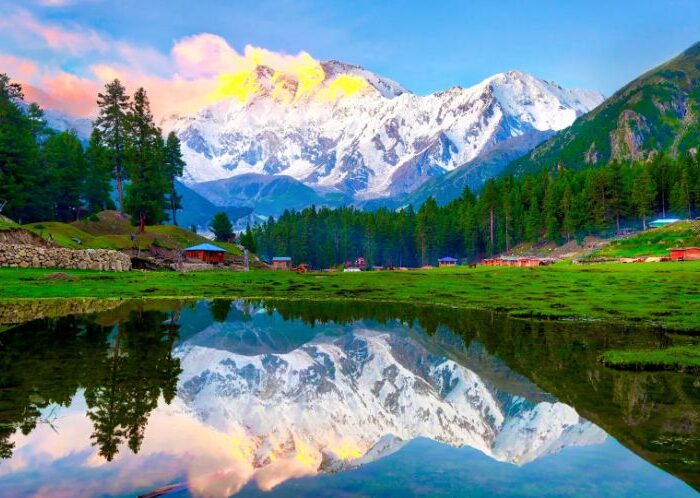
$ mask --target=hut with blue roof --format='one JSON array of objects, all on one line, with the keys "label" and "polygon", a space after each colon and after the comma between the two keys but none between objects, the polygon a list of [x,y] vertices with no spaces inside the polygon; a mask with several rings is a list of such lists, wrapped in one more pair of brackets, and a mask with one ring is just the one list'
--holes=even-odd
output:
[{"label": "hut with blue roof", "polygon": [[210,243],[204,243],[189,247],[184,250],[187,258],[197,259],[207,263],[223,263],[224,261],[226,250]]},{"label": "hut with blue roof", "polygon": [[450,256],[445,256],[443,257],[438,259],[439,265],[439,267],[449,267],[456,266],[458,262],[459,261],[455,258]]},{"label": "hut with blue roof", "polygon": [[281,256],[277,256],[272,258],[272,269],[277,270],[291,270],[292,259],[291,257]]}]

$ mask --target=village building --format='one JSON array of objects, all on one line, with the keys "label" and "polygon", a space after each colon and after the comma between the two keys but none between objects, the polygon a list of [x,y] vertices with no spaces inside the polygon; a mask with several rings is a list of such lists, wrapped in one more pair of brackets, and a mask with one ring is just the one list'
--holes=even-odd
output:
[{"label": "village building", "polygon": [[519,267],[535,267],[553,264],[556,260],[552,258],[525,257],[503,256],[502,257],[485,259],[482,263],[487,266],[496,266]]},{"label": "village building", "polygon": [[272,257],[272,269],[277,270],[290,270],[291,268],[292,261],[291,257]]},{"label": "village building", "polygon": [[439,265],[439,267],[451,267],[456,266],[458,261],[457,259],[452,257],[447,256],[438,259]]},{"label": "village building", "polygon": [[207,263],[215,264],[224,262],[226,250],[220,247],[208,243],[204,243],[184,249],[186,257],[190,259],[197,259]]},{"label": "village building", "polygon": [[672,261],[696,261],[700,260],[700,247],[686,247],[684,248],[674,248],[670,249],[670,257]]}]

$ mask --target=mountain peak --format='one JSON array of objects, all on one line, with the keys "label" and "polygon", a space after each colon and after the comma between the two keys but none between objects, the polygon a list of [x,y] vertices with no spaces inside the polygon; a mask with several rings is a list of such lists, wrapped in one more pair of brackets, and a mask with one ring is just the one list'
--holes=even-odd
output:
[{"label": "mountain peak", "polygon": [[408,92],[394,81],[379,76],[359,66],[334,60],[323,62],[316,61],[309,56],[277,67],[263,63],[257,63],[235,72],[220,75],[218,86],[209,98],[214,101],[234,102],[243,106],[263,98],[284,105],[315,101],[333,104],[343,98],[358,96],[372,96],[392,98]]},{"label": "mountain peak", "polygon": [[324,69],[328,78],[332,78],[342,74],[348,74],[358,76],[363,78],[386,98],[392,98],[410,92],[396,82],[390,79],[382,77],[358,65],[351,64],[336,60],[330,60],[320,63]]}]

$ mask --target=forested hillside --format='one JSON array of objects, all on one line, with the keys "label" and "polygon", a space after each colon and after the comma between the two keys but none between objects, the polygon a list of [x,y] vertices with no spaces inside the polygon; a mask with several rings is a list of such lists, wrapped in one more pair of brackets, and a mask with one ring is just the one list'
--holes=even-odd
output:
[{"label": "forested hillside", "polygon": [[697,147],[700,130],[700,43],[694,45],[677,57],[643,75],[622,88],[594,110],[577,119],[573,125],[537,147],[530,153],[511,164],[510,170],[517,173],[534,171],[544,166],[554,168],[560,165],[570,168],[604,164],[612,160],[642,160],[651,158],[656,152],[665,152],[672,155],[683,154]]},{"label": "forested hillside", "polygon": [[363,212],[353,208],[327,209],[308,208],[302,211],[288,211],[277,220],[271,219],[253,230],[256,252],[262,256],[289,255],[298,263],[305,262],[317,267],[328,267],[363,255],[373,265],[415,266],[436,263],[438,257],[448,255],[472,260],[505,251],[522,242],[554,241],[561,242],[591,234],[611,234],[621,227],[642,228],[650,216],[673,214],[684,218],[697,214],[700,209],[700,161],[697,155],[686,154],[676,159],[659,153],[652,162],[616,162],[604,166],[547,171],[519,177],[509,176],[489,181],[477,196],[467,189],[459,199],[441,207],[431,197],[416,212],[410,207],[397,211],[382,209],[372,212]]}]

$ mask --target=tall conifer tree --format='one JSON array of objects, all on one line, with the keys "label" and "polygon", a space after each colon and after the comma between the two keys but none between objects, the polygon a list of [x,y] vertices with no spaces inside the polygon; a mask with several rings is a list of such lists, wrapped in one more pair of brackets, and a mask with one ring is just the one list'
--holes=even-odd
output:
[{"label": "tall conifer tree", "polygon": [[103,143],[108,152],[118,193],[119,208],[123,213],[124,207],[123,181],[127,178],[127,150],[129,146],[128,117],[130,106],[130,100],[125,88],[117,78],[106,85],[103,93],[99,93],[97,103],[100,112],[94,125],[100,130]]},{"label": "tall conifer tree", "polygon": [[164,158],[165,164],[165,172],[169,185],[169,202],[172,215],[172,219],[173,225],[177,225],[176,211],[182,208],[182,197],[176,192],[176,178],[182,176],[185,163],[182,157],[180,145],[180,141],[174,132],[171,131],[168,135],[165,146]]}]

